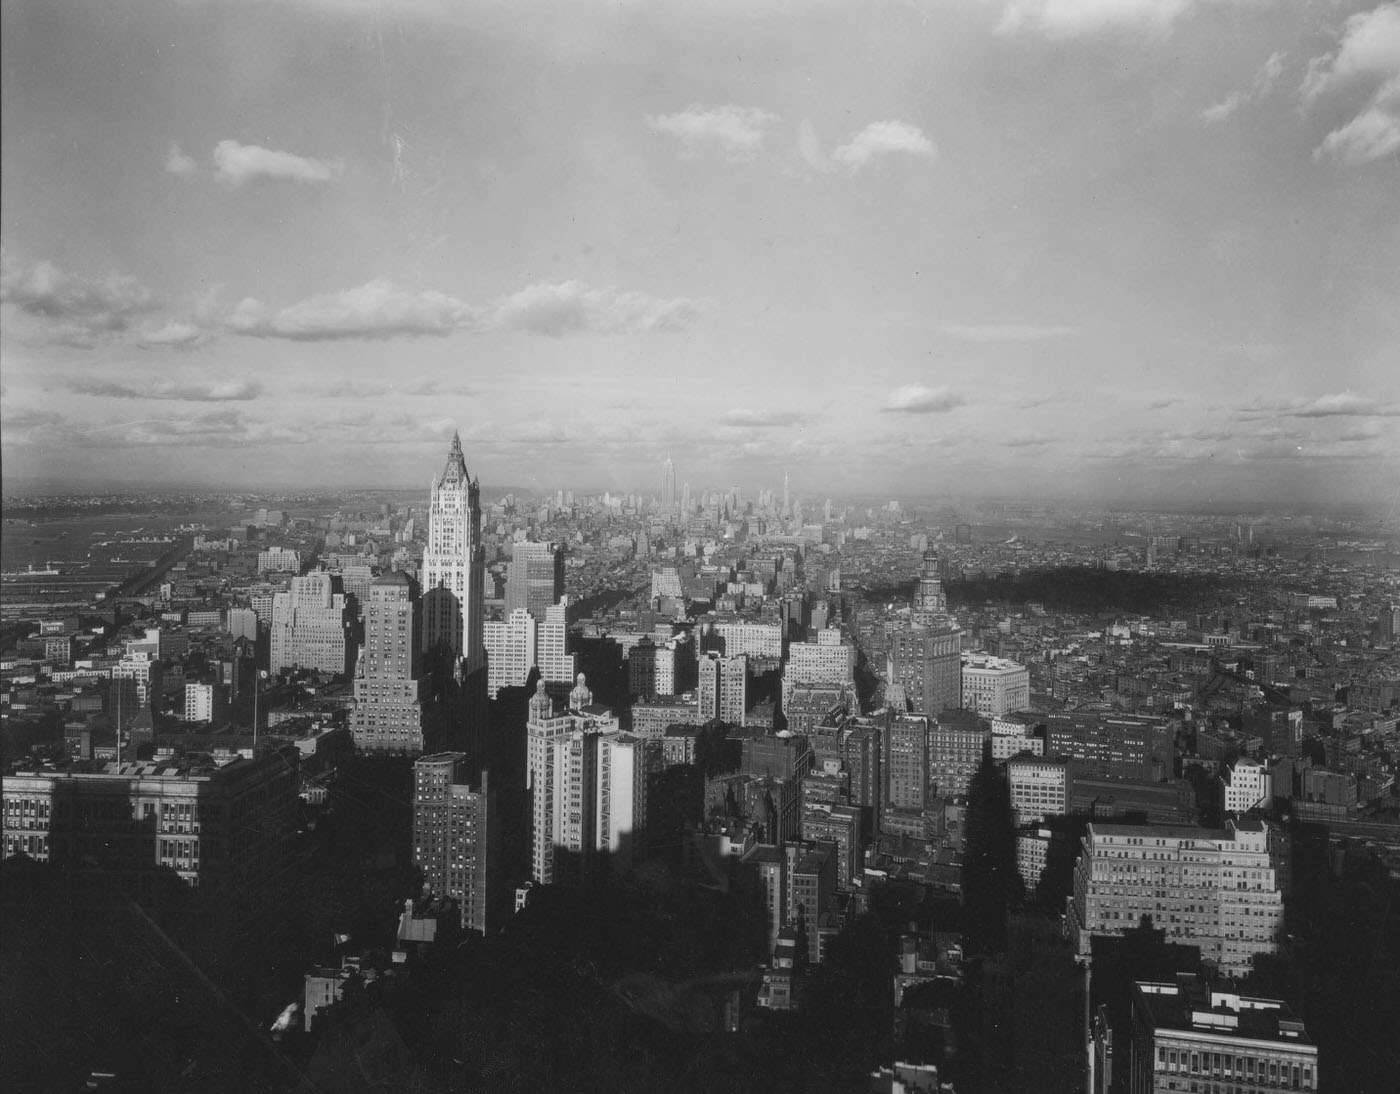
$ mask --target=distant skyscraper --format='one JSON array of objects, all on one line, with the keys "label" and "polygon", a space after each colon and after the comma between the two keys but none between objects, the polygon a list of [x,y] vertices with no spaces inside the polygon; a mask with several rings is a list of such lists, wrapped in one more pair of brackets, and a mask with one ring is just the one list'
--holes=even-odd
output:
[{"label": "distant skyscraper", "polygon": [[433,480],[428,518],[428,537],[423,558],[424,618],[424,651],[444,649],[463,662],[466,675],[475,673],[484,666],[483,613],[485,563],[481,537],[481,513],[478,482],[467,471],[459,435],[455,432],[442,475]]},{"label": "distant skyscraper", "polygon": [[669,510],[675,507],[676,499],[676,479],[674,463],[668,454],[663,466],[662,504],[665,509]]},{"label": "distant skyscraper", "polygon": [[789,476],[785,473],[783,483],[783,513],[786,514],[790,511],[790,481]]},{"label": "distant skyscraper", "polygon": [[683,484],[681,502],[681,507],[683,512],[688,513],[691,511],[691,497],[690,484],[687,482]]},{"label": "distant skyscraper", "polygon": [[559,544],[521,541],[512,544],[512,558],[507,568],[504,609],[507,616],[517,609],[524,608],[537,620],[543,621],[548,609],[555,604],[564,593],[564,559]]},{"label": "distant skyscraper", "polygon": [[421,631],[416,618],[420,603],[416,586],[406,574],[396,570],[374,579],[367,592],[364,607],[364,642],[354,681],[355,705],[349,722],[357,749],[370,752],[416,755],[424,751],[424,682],[421,664]]},{"label": "distant skyscraper", "polygon": [[448,752],[420,758],[414,766],[413,862],[423,870],[424,882],[434,895],[451,897],[458,902],[463,928],[485,934],[495,927],[502,889],[496,850],[499,841],[494,797],[489,793],[485,773],[477,791],[469,785],[468,757],[461,752]]}]

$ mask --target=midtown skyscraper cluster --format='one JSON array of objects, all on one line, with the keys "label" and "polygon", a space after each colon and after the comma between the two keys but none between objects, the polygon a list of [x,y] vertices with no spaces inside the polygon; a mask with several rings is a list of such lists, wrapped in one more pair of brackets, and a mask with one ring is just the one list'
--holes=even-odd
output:
[{"label": "midtown skyscraper cluster", "polygon": [[[575,901],[641,900],[626,916],[658,912],[670,898],[718,901],[726,941],[707,945],[739,964],[717,971],[716,1020],[736,1034],[784,1011],[824,1008],[823,984],[892,896],[903,901],[868,969],[843,969],[895,1006],[897,1048],[874,1071],[902,1083],[979,1074],[1009,1090],[1028,1072],[1097,1092],[1259,1082],[1313,1090],[1332,1065],[1310,1038],[1320,1017],[1268,977],[1293,948],[1300,870],[1323,889],[1374,853],[1344,841],[1324,855],[1300,846],[1287,818],[1384,837],[1385,752],[1399,695],[1386,667],[1400,628],[1389,598],[1367,615],[1380,584],[1342,584],[1311,564],[1284,596],[1253,606],[1247,593],[1157,616],[1058,610],[1046,577],[1067,564],[1063,544],[980,538],[985,524],[936,520],[897,501],[868,505],[728,486],[665,499],[672,461],[656,495],[483,492],[456,436],[427,494],[306,514],[284,501],[240,524],[163,546],[159,587],[121,600],[136,616],[98,653],[80,621],[44,618],[16,664],[73,692],[62,740],[6,774],[6,852],[56,866],[99,844],[148,863],[128,876],[139,894],[145,869],[168,870],[212,899],[242,877],[250,899],[229,900],[210,921],[245,933],[270,920],[297,840],[339,847],[372,898],[396,866],[396,957],[348,946],[307,969],[301,1028],[322,1039],[358,1005],[350,985],[428,960],[493,961],[500,930],[523,938]],[[1215,544],[1154,533],[1089,549],[1080,579],[1108,584],[1269,567],[1265,535]],[[999,1024],[984,1030],[977,1069],[940,1046],[950,1015],[933,1000],[972,996]],[[43,698],[13,669],[7,725]],[[236,847],[224,863],[219,824],[199,810],[229,808]],[[1342,691],[1313,682],[1344,662],[1358,673]],[[1346,643],[1308,647],[1346,615]],[[276,822],[252,836],[242,818],[249,812]]]}]

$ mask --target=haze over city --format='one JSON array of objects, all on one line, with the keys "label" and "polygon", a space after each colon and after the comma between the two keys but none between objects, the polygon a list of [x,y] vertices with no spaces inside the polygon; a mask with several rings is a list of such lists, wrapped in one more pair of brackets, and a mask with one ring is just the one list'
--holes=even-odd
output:
[{"label": "haze over city", "polygon": [[3,457],[7,486],[32,477],[98,484],[420,486],[455,427],[483,485],[656,490],[667,453],[694,485],[779,487],[834,493],[1032,493],[1180,502],[1348,500],[1393,505],[1400,398],[1400,5],[1071,0],[882,4],[320,2],[265,4],[12,2],[3,11]]}]

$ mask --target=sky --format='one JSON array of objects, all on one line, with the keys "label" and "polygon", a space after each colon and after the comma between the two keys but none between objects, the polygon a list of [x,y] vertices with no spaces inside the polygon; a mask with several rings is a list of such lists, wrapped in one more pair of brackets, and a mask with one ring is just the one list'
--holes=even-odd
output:
[{"label": "sky", "polygon": [[0,91],[0,440],[6,484],[35,478],[118,488],[184,484],[250,488],[427,486],[455,429],[483,486],[659,491],[666,456],[692,488],[779,488],[786,473],[795,493],[1055,497],[1178,503],[1360,501],[1393,510],[1400,493],[1400,3],[1261,0],[930,0],[901,2],[258,0],[5,0]]}]

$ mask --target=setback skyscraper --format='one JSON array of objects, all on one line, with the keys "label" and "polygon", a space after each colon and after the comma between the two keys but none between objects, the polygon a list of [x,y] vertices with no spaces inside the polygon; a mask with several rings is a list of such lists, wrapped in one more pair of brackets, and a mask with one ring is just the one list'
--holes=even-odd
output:
[{"label": "setback skyscraper", "polygon": [[367,752],[415,755],[424,751],[424,683],[421,665],[421,632],[416,618],[420,602],[416,586],[406,574],[397,570],[374,579],[364,600],[364,641],[354,680],[355,705],[350,722],[356,748]]}]

